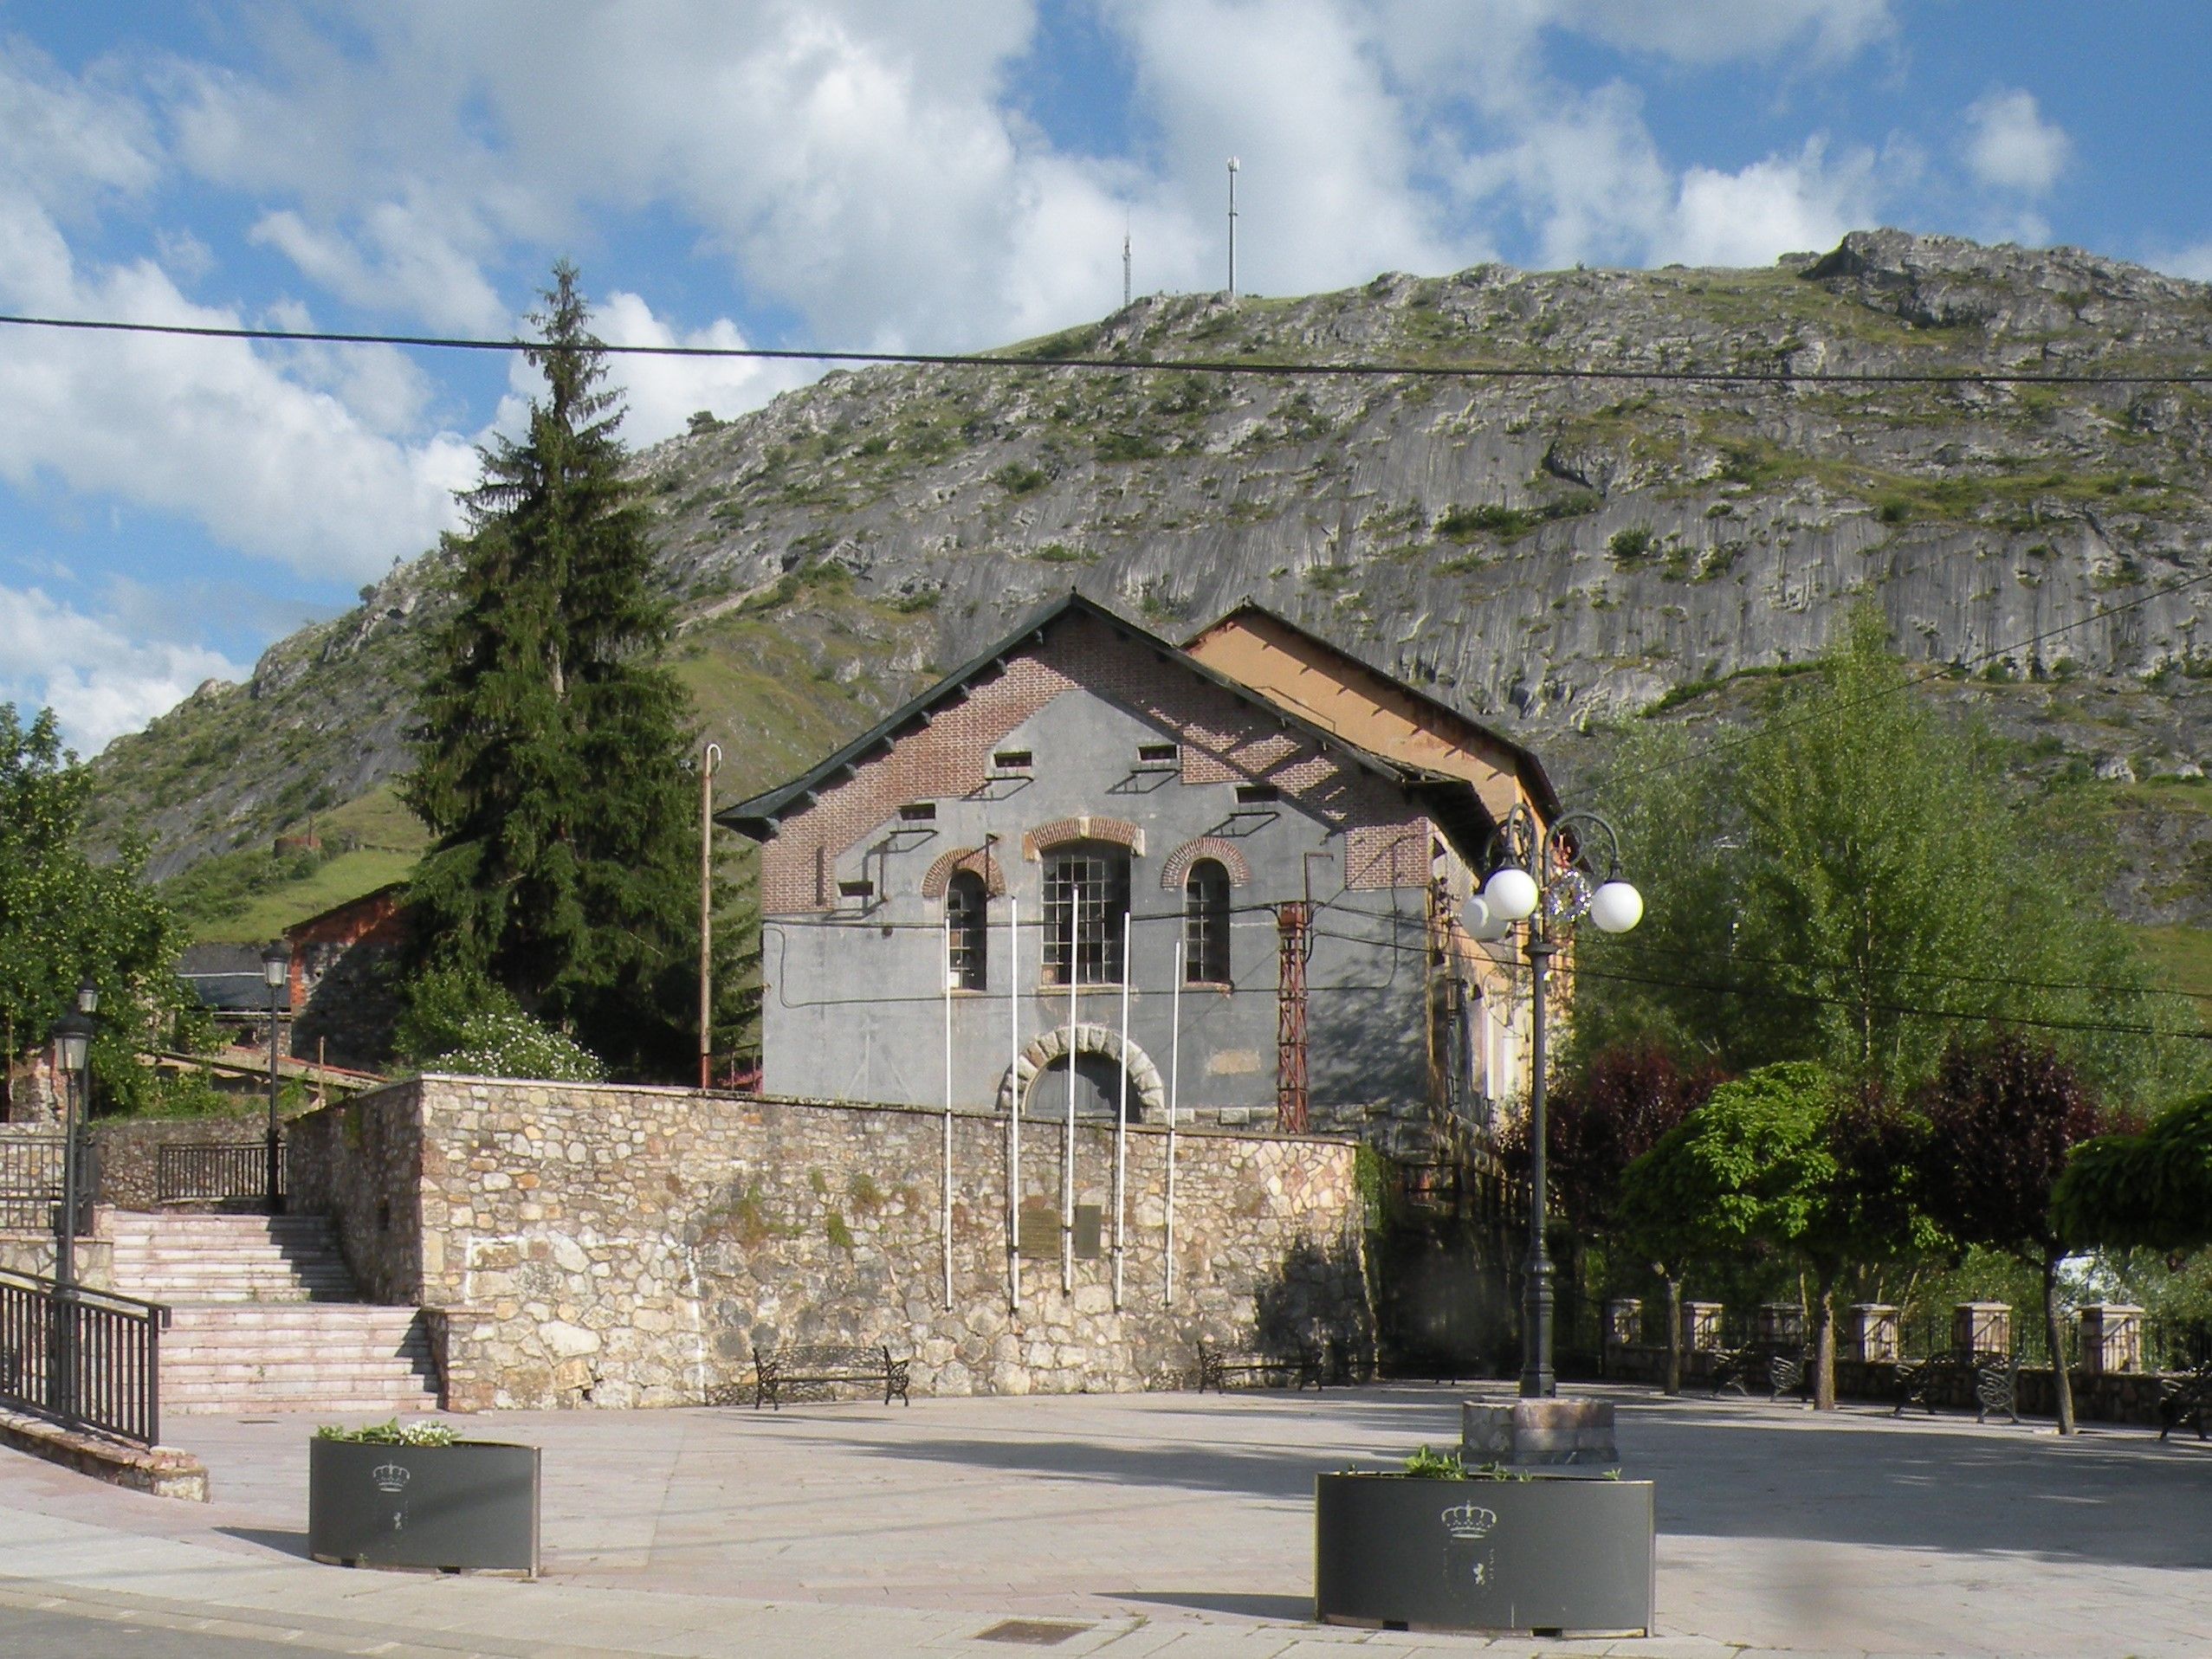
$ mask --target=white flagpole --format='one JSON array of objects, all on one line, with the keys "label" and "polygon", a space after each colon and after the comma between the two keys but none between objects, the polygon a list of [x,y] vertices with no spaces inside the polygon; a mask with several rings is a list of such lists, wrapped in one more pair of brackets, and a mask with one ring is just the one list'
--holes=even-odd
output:
[{"label": "white flagpole", "polygon": [[944,1082],[941,1148],[941,1228],[942,1249],[943,1307],[949,1311],[954,1305],[952,1218],[953,1197],[953,975],[950,952],[951,942],[949,905],[944,920],[942,965],[943,970]]},{"label": "white flagpole", "polygon": [[1019,1237],[1020,1190],[1020,1120],[1023,1101],[1018,1071],[1019,1054],[1019,901],[1009,896],[1008,969],[1010,1026],[1008,1088],[1010,1105],[1008,1126],[1006,1239],[1007,1267],[1010,1308],[1019,1311],[1021,1299]]},{"label": "white flagpole", "polygon": [[1079,952],[1081,891],[1079,885],[1070,886],[1070,926],[1066,961],[1069,978],[1069,1030],[1067,1043],[1067,1081],[1064,1142],[1062,1204],[1063,1281],[1064,1293],[1073,1293],[1073,1226],[1077,1067],[1077,990],[1079,979]]},{"label": "white flagpole", "polygon": [[1117,1312],[1123,1306],[1124,1230],[1129,1091],[1129,1033],[1130,996],[1130,916],[1125,910],[1122,924],[1122,964],[1120,1037],[1121,1041],[1119,1093],[1115,1141],[1113,1182],[1114,1228],[1112,1247],[1112,1304]]},{"label": "white flagpole", "polygon": [[1175,940],[1171,984],[1171,1057],[1167,1117],[1165,1208],[1165,1305],[1173,1305],[1174,1292],[1174,1230],[1176,1185],[1176,1139],[1178,1116],[1180,1048],[1180,991],[1185,976],[1184,942],[1179,932]]}]

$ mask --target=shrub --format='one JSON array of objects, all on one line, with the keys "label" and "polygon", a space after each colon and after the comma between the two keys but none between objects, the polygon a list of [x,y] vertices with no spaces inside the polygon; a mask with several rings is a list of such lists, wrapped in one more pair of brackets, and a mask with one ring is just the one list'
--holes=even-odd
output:
[{"label": "shrub", "polygon": [[395,1031],[395,1049],[404,1060],[420,1068],[471,1075],[567,1081],[600,1081],[606,1076],[603,1062],[571,1037],[531,1017],[508,990],[467,969],[437,968],[419,973],[406,987],[404,1009]]},{"label": "shrub", "polygon": [[1623,529],[1615,533],[1608,540],[1608,550],[1616,559],[1627,561],[1642,558],[1653,549],[1656,540],[1654,534],[1648,527],[1640,526]]}]

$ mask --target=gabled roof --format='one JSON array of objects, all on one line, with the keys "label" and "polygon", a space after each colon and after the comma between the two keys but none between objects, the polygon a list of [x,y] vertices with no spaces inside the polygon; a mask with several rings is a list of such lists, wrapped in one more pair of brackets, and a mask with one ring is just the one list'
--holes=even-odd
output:
[{"label": "gabled roof", "polygon": [[1330,658],[1361,674],[1387,682],[1394,690],[1458,729],[1472,734],[1500,749],[1512,760],[1516,771],[1549,821],[1562,810],[1557,793],[1537,757],[1530,751],[1449,704],[1380,668],[1277,612],[1246,597],[1217,618],[1188,634],[1182,642],[1185,649],[1242,616],[1257,617],[1314,647]]},{"label": "gabled roof", "polygon": [[773,838],[782,818],[803,809],[821,790],[897,737],[1033,638],[1071,615],[1092,618],[1221,689],[1329,752],[1343,755],[1362,769],[1409,791],[1469,855],[1478,858],[1495,824],[1471,785],[1462,780],[1375,755],[1262,694],[1201,663],[1177,645],[1074,589],[1032,613],[1009,634],[797,778],[715,813],[716,822],[760,842]]}]

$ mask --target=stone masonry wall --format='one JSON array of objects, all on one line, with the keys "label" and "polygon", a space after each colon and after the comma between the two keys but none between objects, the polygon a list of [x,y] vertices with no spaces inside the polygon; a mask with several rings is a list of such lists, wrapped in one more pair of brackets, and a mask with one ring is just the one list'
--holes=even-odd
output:
[{"label": "stone masonry wall", "polygon": [[[1373,1346],[1352,1144],[1329,1139],[1185,1132],[1176,1138],[1175,1302],[1165,1303],[1165,1130],[1134,1126],[1128,1135],[1122,1307],[1113,1306],[1110,1126],[1077,1126],[1076,1202],[1103,1210],[1101,1255],[1077,1262],[1073,1292],[1063,1290],[1057,1230],[1064,1125],[1025,1118],[1022,1126],[1023,1206],[1043,1216],[1049,1259],[1024,1259],[1019,1310],[1007,1298],[1006,1120],[976,1114],[953,1117],[952,1296],[948,1308],[941,1235],[944,1116],[922,1109],[757,1101],[683,1091],[427,1077],[393,1086],[302,1120],[294,1142],[295,1191],[333,1213],[358,1273],[384,1299],[436,1307],[451,1408],[673,1404],[751,1398],[753,1346],[798,1341],[883,1342],[911,1360],[917,1394],[1130,1390],[1189,1373],[1200,1334],[1242,1344],[1261,1327],[1363,1354]],[[369,1224],[385,1204],[398,1212],[418,1190],[420,1231]],[[420,1123],[420,1177],[408,1176],[400,1124]]]},{"label": "stone masonry wall", "polygon": [[267,1119],[263,1112],[250,1110],[239,1114],[174,1120],[156,1119],[94,1120],[88,1132],[97,1158],[99,1203],[128,1210],[152,1210],[159,1201],[157,1172],[158,1149],[165,1146],[204,1146],[261,1144],[265,1141]]},{"label": "stone masonry wall", "polygon": [[342,1255],[365,1296],[395,1306],[423,1304],[423,1125],[417,1087],[410,1081],[365,1093],[350,1102],[317,1109],[292,1120],[287,1126],[286,1177],[289,1206],[298,1213],[321,1213],[331,1217]]}]

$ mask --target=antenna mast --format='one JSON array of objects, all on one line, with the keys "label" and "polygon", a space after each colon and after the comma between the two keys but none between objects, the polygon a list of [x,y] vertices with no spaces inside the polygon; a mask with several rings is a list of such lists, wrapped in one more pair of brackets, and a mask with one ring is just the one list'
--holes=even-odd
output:
[{"label": "antenna mast", "polygon": [[1122,253],[1123,256],[1123,308],[1127,309],[1132,301],[1131,281],[1131,242],[1129,220],[1125,214],[1125,231]]},{"label": "antenna mast", "polygon": [[1236,263],[1236,232],[1238,215],[1236,205],[1236,182],[1240,165],[1239,158],[1232,156],[1227,158],[1228,188],[1228,274],[1227,296],[1232,302],[1237,296]]}]

